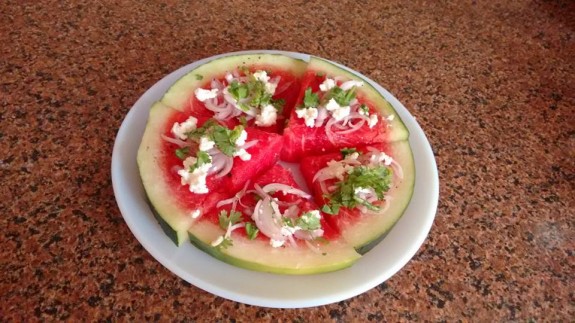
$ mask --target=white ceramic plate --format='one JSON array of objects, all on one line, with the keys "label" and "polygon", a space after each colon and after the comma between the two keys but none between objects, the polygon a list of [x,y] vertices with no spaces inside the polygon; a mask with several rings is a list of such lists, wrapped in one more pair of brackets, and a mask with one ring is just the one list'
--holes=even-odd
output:
[{"label": "white ceramic plate", "polygon": [[[412,258],[424,241],[431,227],[437,208],[439,187],[436,163],[430,146],[422,130],[413,117],[400,102],[387,91],[371,80],[372,85],[381,92],[394,107],[410,131],[410,143],[413,151],[416,167],[415,192],[407,210],[385,239],[350,268],[331,273],[303,276],[291,276],[270,274],[246,270],[232,266],[211,257],[188,243],[179,248],[165,235],[156,221],[146,200],[136,161],[137,152],[145,127],[151,105],[160,98],[171,85],[190,70],[217,57],[241,53],[278,53],[306,60],[310,57],[304,54],[279,51],[248,51],[220,55],[200,60],[181,68],[165,77],[153,86],[137,101],[124,120],[117,135],[112,155],[112,177],[115,196],[122,215],[134,235],[149,253],[163,265],[177,275],[197,287],[224,298],[252,305],[279,308],[297,308],[323,305],[347,299],[369,290],[385,281],[398,271]],[[370,80],[359,73],[348,69],[364,78]]]}]

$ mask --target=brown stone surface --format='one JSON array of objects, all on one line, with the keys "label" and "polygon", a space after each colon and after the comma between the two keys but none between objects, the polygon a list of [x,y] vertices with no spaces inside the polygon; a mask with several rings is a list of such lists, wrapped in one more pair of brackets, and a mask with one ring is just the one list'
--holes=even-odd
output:
[{"label": "brown stone surface", "polygon": [[[331,2],[301,1],[40,1],[1,1],[0,6],[0,171],[1,247],[0,256],[0,320],[73,319],[134,320],[301,321],[461,320],[468,321],[571,321],[575,316],[575,76],[575,6],[573,1],[338,1]],[[164,75],[192,61],[215,54],[245,49],[278,49],[310,53],[340,62],[378,81],[406,105],[427,134],[436,155],[440,176],[440,198],[437,216],[427,241],[410,263],[388,281],[360,296],[335,304],[310,309],[282,310],[248,306],[219,298],[186,283],[154,260],[130,233],[116,205],[111,185],[110,162],[115,135],[124,117],[141,94]]]}]

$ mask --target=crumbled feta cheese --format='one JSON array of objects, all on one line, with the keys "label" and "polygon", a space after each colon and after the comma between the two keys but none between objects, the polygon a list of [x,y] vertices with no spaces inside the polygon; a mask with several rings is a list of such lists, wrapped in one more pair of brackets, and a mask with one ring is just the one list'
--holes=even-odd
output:
[{"label": "crumbled feta cheese", "polygon": [[369,128],[373,128],[378,122],[378,118],[376,114],[373,114],[369,116],[369,120],[368,122]]},{"label": "crumbled feta cheese", "polygon": [[202,102],[204,102],[209,99],[211,99],[217,97],[218,91],[218,89],[214,89],[208,90],[201,88],[199,88],[195,90],[195,95],[198,100]]},{"label": "crumbled feta cheese", "polygon": [[172,134],[178,138],[182,140],[186,140],[187,138],[186,132],[187,133],[193,131],[197,128],[197,120],[194,116],[190,116],[187,120],[182,123],[175,122],[171,130]]},{"label": "crumbled feta cheese", "polygon": [[194,219],[198,218],[201,214],[201,210],[197,209],[193,211],[192,210],[191,214],[190,214],[193,219]]},{"label": "crumbled feta cheese", "polygon": [[395,115],[391,114],[393,115],[389,115],[386,119],[386,120],[391,121],[393,121],[395,117]]},{"label": "crumbled feta cheese", "polygon": [[359,157],[359,153],[357,152],[353,152],[355,153],[350,154],[345,157],[345,160],[356,161]]},{"label": "crumbled feta cheese", "polygon": [[393,163],[393,158],[389,156],[385,153],[383,152],[379,152],[381,153],[376,153],[371,156],[370,159],[370,163],[373,165],[378,165],[382,162],[387,166],[391,165],[392,161]]},{"label": "crumbled feta cheese", "polygon": [[244,145],[246,141],[247,137],[247,132],[244,130],[242,130],[239,137],[236,139],[235,144],[238,147],[240,147]]},{"label": "crumbled feta cheese", "polygon": [[211,149],[215,146],[215,142],[211,140],[207,137],[202,137],[200,138],[199,149],[201,151],[207,151]]},{"label": "crumbled feta cheese", "polygon": [[326,109],[331,112],[332,117],[337,121],[339,121],[350,115],[351,109],[349,106],[340,106],[332,97],[325,106]]},{"label": "crumbled feta cheese", "polygon": [[204,164],[190,172],[190,168],[196,163],[197,159],[194,157],[187,157],[183,163],[184,169],[178,171],[178,173],[181,177],[181,185],[189,185],[190,192],[198,194],[203,194],[208,193],[208,189],[206,183],[206,178],[208,174],[208,170],[212,167],[211,158],[209,163]]},{"label": "crumbled feta cheese", "polygon": [[277,85],[276,83],[271,83],[269,82],[270,78],[267,74],[267,72],[265,71],[256,71],[253,75],[256,79],[264,83],[265,88],[267,92],[273,95],[275,92]]},{"label": "crumbled feta cheese", "polygon": [[303,222],[307,224],[309,224],[312,219],[312,218],[319,219],[320,219],[320,214],[319,210],[313,210],[305,213],[300,217]]},{"label": "crumbled feta cheese", "polygon": [[340,121],[349,116],[350,114],[351,108],[348,106],[344,106],[332,111],[332,116],[336,121]]},{"label": "crumbled feta cheese", "polygon": [[270,126],[275,124],[277,119],[277,111],[276,109],[273,105],[269,104],[262,108],[260,114],[257,115],[256,118],[255,124],[258,126]]},{"label": "crumbled feta cheese", "polygon": [[234,76],[231,74],[233,73],[227,72],[225,76],[225,78],[229,85],[230,82],[231,84],[234,79]]},{"label": "crumbled feta cheese", "polygon": [[344,174],[353,169],[353,167],[337,161],[332,160],[327,163],[327,167],[326,172],[328,176],[332,178],[336,178],[340,180],[344,180]]},{"label": "crumbled feta cheese", "polygon": [[362,87],[364,83],[361,81],[349,80],[351,81],[347,81],[342,84],[341,84],[340,88],[345,91],[346,91],[352,88],[353,87]]},{"label": "crumbled feta cheese", "polygon": [[234,154],[234,156],[236,156],[240,157],[241,160],[246,161],[250,160],[252,156],[244,149],[238,149]]},{"label": "crumbled feta cheese", "polygon": [[257,71],[252,75],[254,76],[256,80],[262,81],[263,83],[267,83],[269,80],[270,79],[266,71]]},{"label": "crumbled feta cheese", "polygon": [[363,109],[365,108],[359,108],[358,113],[362,115],[368,116],[369,114],[369,110],[367,108]]},{"label": "crumbled feta cheese", "polygon": [[282,235],[287,237],[293,235],[296,231],[300,229],[300,228],[296,226],[292,227],[287,225],[283,225],[280,230]]},{"label": "crumbled feta cheese", "polygon": [[335,80],[330,78],[326,78],[323,83],[319,86],[321,91],[326,92],[336,86],[336,84]]},{"label": "crumbled feta cheese", "polygon": [[281,240],[270,239],[270,245],[274,248],[278,248],[284,245],[285,241]]},{"label": "crumbled feta cheese", "polygon": [[311,108],[298,109],[296,110],[296,114],[298,118],[303,118],[305,121],[306,126],[310,127],[314,127],[315,125],[315,121],[318,116],[318,110],[319,109],[310,107]]},{"label": "crumbled feta cheese", "polygon": [[334,100],[336,99],[331,98],[325,106],[325,108],[329,111],[333,111],[339,109],[341,106]]}]

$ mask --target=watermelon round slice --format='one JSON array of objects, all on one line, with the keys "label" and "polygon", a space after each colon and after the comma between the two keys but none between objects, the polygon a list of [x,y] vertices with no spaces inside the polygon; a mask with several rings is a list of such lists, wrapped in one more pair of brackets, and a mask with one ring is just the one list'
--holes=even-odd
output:
[{"label": "watermelon round slice", "polygon": [[[281,157],[283,161],[297,162],[304,156],[336,151],[341,148],[361,145],[405,140],[409,134],[400,117],[382,95],[365,80],[323,59],[312,57],[305,75],[295,108],[292,112],[289,122],[284,132],[284,147]],[[346,89],[352,84],[358,84],[353,90],[355,98],[343,105],[351,106],[350,116],[352,119],[335,122],[333,114],[320,123],[321,116],[317,117],[314,125],[307,124],[304,118],[298,116],[296,112],[306,106],[306,91],[312,91],[308,94],[317,95],[320,100],[328,101],[328,97],[333,96],[333,92],[322,90],[324,83],[327,79],[335,81],[337,87]],[[376,123],[370,126],[368,118],[372,115],[377,118]],[[327,106],[325,101],[321,106]]]},{"label": "watermelon round slice", "polygon": [[[180,111],[185,111],[195,116],[214,118],[231,128],[243,122],[266,131],[280,133],[294,106],[301,87],[300,80],[308,65],[303,61],[285,56],[272,54],[260,54],[258,55],[244,55],[228,56],[215,59],[191,71],[174,84],[163,97],[161,102]],[[271,122],[270,110],[262,115],[267,102],[271,103],[275,108],[276,117]],[[204,91],[204,95],[210,96],[209,91],[213,91],[213,97],[203,98],[195,92],[199,89]],[[233,90],[240,91],[244,91],[242,94]],[[236,93],[238,97],[231,95]]]},{"label": "watermelon round slice", "polygon": [[[190,186],[181,184],[182,180],[178,170],[182,169],[182,158],[177,156],[176,151],[182,147],[171,132],[172,126],[177,122],[182,123],[189,117],[187,113],[176,110],[157,102],[152,108],[141,144],[138,151],[138,162],[140,173],[146,193],[155,211],[155,215],[167,235],[179,246],[187,239],[187,230],[194,221],[215,207],[216,203],[231,196],[241,189],[246,181],[260,174],[272,166],[277,162],[281,148],[282,140],[280,135],[266,132],[257,129],[247,128],[247,140],[254,141],[254,145],[245,150],[251,155],[251,159],[245,161],[233,156],[233,166],[227,175],[219,177],[215,175],[207,176],[206,181],[208,193],[195,193],[190,191]],[[209,119],[198,117],[197,126],[201,126]],[[193,152],[198,149],[192,145],[189,149]]]},{"label": "watermelon round slice", "polygon": [[[400,141],[398,142],[358,147],[357,151],[361,154],[368,154],[373,151],[384,152],[393,159],[393,163],[388,167],[392,173],[390,187],[385,194],[385,200],[379,204],[379,210],[371,211],[363,209],[359,205],[353,208],[341,207],[337,215],[327,215],[327,221],[339,230],[344,240],[354,246],[359,253],[364,254],[375,246],[387,233],[399,219],[407,207],[412,196],[415,179],[415,171],[413,158],[408,141]],[[325,170],[329,163],[333,161],[340,161],[344,158],[342,153],[333,153],[324,155],[307,157],[302,160],[300,167],[303,175],[308,185],[312,190],[317,203],[324,206],[330,202],[326,197],[337,186],[341,179],[333,178],[323,181],[319,172]],[[366,164],[366,160],[359,164]]]},{"label": "watermelon round slice", "polygon": [[[270,231],[251,215],[257,212],[258,204],[262,202],[261,190],[270,187],[274,189],[282,188],[277,184],[297,190],[299,189],[291,173],[280,165],[276,165],[257,179],[243,190],[234,198],[219,202],[221,206],[194,224],[189,230],[191,242],[202,250],[221,260],[236,266],[259,271],[286,274],[307,274],[334,271],[350,266],[359,258],[359,254],[348,244],[342,240],[338,232],[332,228],[320,211],[321,239],[305,235],[301,236],[295,233],[280,246],[274,246],[269,236]],[[297,208],[296,213],[292,213],[289,217],[291,224],[297,223],[297,218],[308,212],[319,209],[317,205],[306,195],[288,193],[279,190],[268,192],[278,204],[279,211],[287,217],[282,216],[283,222],[288,217],[289,209]],[[259,228],[257,235],[253,235],[253,228]],[[302,233],[309,234],[308,230]],[[285,228],[288,224],[282,224]]]}]

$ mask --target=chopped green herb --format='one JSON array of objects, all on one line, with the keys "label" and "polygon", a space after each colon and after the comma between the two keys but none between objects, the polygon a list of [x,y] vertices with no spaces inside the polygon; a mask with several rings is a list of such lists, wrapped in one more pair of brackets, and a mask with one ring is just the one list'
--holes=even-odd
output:
[{"label": "chopped green herb", "polygon": [[219,224],[222,229],[227,230],[227,229],[229,225],[233,225],[239,222],[241,219],[242,214],[239,212],[235,211],[231,211],[228,217],[228,213],[226,210],[222,210],[219,214]]},{"label": "chopped green herb", "polygon": [[196,162],[191,166],[190,167],[189,172],[191,173],[195,171],[197,169],[205,164],[211,163],[212,160],[210,155],[206,152],[202,151],[198,151],[196,158]]},{"label": "chopped green herb", "polygon": [[248,85],[239,83],[238,81],[232,81],[228,88],[228,92],[231,94],[234,99],[238,100],[238,101],[242,99],[247,98],[249,89],[248,90]]},{"label": "chopped green herb", "polygon": [[195,129],[194,131],[188,132],[185,134],[191,139],[198,140],[203,136],[214,126],[218,124],[214,119],[209,119],[200,127]]},{"label": "chopped green herb", "polygon": [[332,88],[324,95],[324,96],[323,100],[326,102],[333,98],[340,106],[349,106],[350,102],[354,99],[356,95],[355,92],[356,88],[355,86],[350,89],[345,91],[340,88],[341,87],[336,86]]},{"label": "chopped green herb", "polygon": [[354,153],[358,152],[356,148],[344,148],[340,150],[341,153],[343,158],[345,159],[348,156]]},{"label": "chopped green herb", "polygon": [[221,249],[227,249],[229,247],[233,246],[233,242],[231,238],[224,238],[221,243],[216,246],[216,248]]},{"label": "chopped green herb", "polygon": [[243,115],[242,114],[239,118],[240,124],[243,126],[245,127],[243,128],[247,127],[247,120],[245,116]]},{"label": "chopped green herb", "polygon": [[286,225],[290,227],[294,227],[295,226],[292,219],[291,218],[283,217],[282,220],[285,226]]},{"label": "chopped green herb", "polygon": [[308,212],[303,214],[297,219],[296,224],[298,226],[303,230],[313,231],[318,229],[321,228],[320,219],[320,218],[316,216],[313,212]]},{"label": "chopped green herb", "polygon": [[199,74],[195,74],[196,81],[197,80],[202,80],[203,78],[203,76]]},{"label": "chopped green herb", "polygon": [[175,154],[178,158],[182,160],[186,159],[189,154],[189,147],[183,147],[175,150]]},{"label": "chopped green herb", "polygon": [[235,142],[240,136],[245,127],[238,125],[232,130],[220,125],[217,125],[212,128],[210,135],[210,139],[215,142],[216,147],[223,153],[228,156],[233,156],[237,148]]},{"label": "chopped green herb", "polygon": [[317,107],[319,104],[319,97],[317,93],[312,93],[312,91],[311,87],[308,87],[305,91],[304,93],[303,108],[313,107]]},{"label": "chopped green herb", "polygon": [[259,229],[255,225],[250,222],[247,222],[245,226],[245,228],[247,235],[250,240],[254,240],[257,236],[259,232]]},{"label": "chopped green herb", "polygon": [[375,193],[379,201],[384,199],[384,193],[389,190],[391,181],[392,174],[388,168],[384,166],[373,167],[361,166],[356,166],[349,174],[346,179],[337,183],[335,191],[329,195],[329,203],[323,206],[322,210],[326,213],[335,215],[339,213],[339,207],[355,208],[358,205],[363,205],[372,210],[378,210],[378,207],[367,201],[357,197],[355,190],[362,188],[371,188]]},{"label": "chopped green herb", "polygon": [[362,104],[359,108],[359,110],[363,112],[365,115],[369,114],[369,110],[367,106],[364,104]]}]

